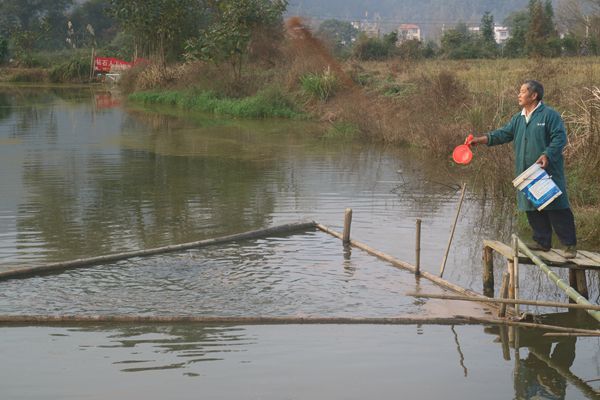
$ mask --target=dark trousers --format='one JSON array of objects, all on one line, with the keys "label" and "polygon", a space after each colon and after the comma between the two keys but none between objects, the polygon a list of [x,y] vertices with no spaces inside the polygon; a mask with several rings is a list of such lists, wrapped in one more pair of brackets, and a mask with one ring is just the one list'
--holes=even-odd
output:
[{"label": "dark trousers", "polygon": [[573,213],[570,208],[566,209],[534,211],[528,211],[526,212],[529,223],[533,230],[533,239],[542,246],[550,248],[552,244],[552,231],[553,229],[562,244],[566,246],[576,246],[576,233]]}]

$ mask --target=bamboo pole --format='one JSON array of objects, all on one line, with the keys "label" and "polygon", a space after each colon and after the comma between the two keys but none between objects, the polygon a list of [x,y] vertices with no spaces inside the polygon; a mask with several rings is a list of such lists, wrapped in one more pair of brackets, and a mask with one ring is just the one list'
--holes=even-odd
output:
[{"label": "bamboo pole", "polygon": [[51,324],[94,323],[164,323],[168,324],[177,323],[226,324],[246,325],[293,324],[390,324],[403,325],[426,324],[452,325],[473,324],[478,324],[478,321],[459,316],[447,317],[420,317],[416,316],[398,317],[325,317],[271,316],[253,316],[247,317],[237,316],[191,316],[179,315],[169,316],[147,315],[0,315],[0,324],[42,325]]},{"label": "bamboo pole", "polygon": [[600,336],[600,331],[597,333],[571,333],[561,332],[553,333],[555,332],[544,333],[543,336],[546,337],[567,337],[588,336],[592,337],[599,336]]},{"label": "bamboo pole", "polygon": [[[513,283],[514,287],[513,291],[515,300],[518,300],[519,296],[519,263],[518,238],[514,233],[512,236],[512,240],[513,260],[512,258],[513,266],[513,270],[514,278]],[[516,314],[519,315],[519,303],[515,301],[514,305]]]},{"label": "bamboo pole", "polygon": [[112,324],[116,323],[131,324],[147,323],[166,324],[192,323],[209,324],[261,325],[294,324],[360,324],[383,325],[417,325],[421,324],[436,325],[476,325],[483,324],[515,326],[560,332],[573,333],[596,334],[600,331],[562,327],[558,326],[514,321],[503,319],[464,316],[442,317],[418,317],[414,316],[402,317],[308,317],[286,316],[277,317],[267,316],[241,317],[195,316],[185,316],[177,315],[173,316],[139,315],[0,315],[0,325],[26,325],[31,326],[60,324],[64,325],[75,324]]},{"label": "bamboo pole", "polygon": [[600,330],[595,330],[575,328],[564,327],[552,325],[533,323],[528,322],[514,321],[506,318],[502,319],[475,317],[472,318],[472,320],[478,320],[480,323],[491,324],[513,326],[543,330],[547,330],[551,331],[571,333],[576,333],[595,334],[600,333]]},{"label": "bamboo pole", "polygon": [[466,182],[464,182],[462,188],[461,194],[456,214],[446,249],[440,270],[440,277],[443,277],[444,272],[447,259],[450,249],[456,227],[460,213],[466,189]]},{"label": "bamboo pole", "polygon": [[521,304],[548,307],[554,307],[574,309],[595,310],[600,312],[600,305],[592,305],[565,303],[544,301],[540,301],[520,299],[486,298],[476,298],[468,296],[462,296],[438,294],[414,293],[406,293],[407,296],[438,299],[462,301],[467,301],[502,304]]},{"label": "bamboo pole", "polygon": [[421,219],[416,219],[416,230],[415,251],[415,258],[416,256],[415,265],[415,275],[418,276],[420,275],[420,263],[421,241]]},{"label": "bamboo pole", "polygon": [[287,224],[215,238],[192,242],[149,249],[112,254],[63,262],[58,262],[35,266],[18,267],[5,271],[0,272],[0,281],[8,279],[25,277],[44,273],[61,271],[69,269],[89,267],[93,265],[109,263],[135,257],[151,256],[165,253],[185,250],[236,241],[252,239],[302,230],[314,229],[317,224],[313,221],[299,222]]},{"label": "bamboo pole", "polygon": [[[578,304],[591,305],[591,303],[587,300],[573,288],[565,283],[560,277],[550,270],[548,266],[538,257],[519,239],[517,239],[520,250],[526,255],[562,290],[573,300]],[[588,313],[595,319],[600,322],[600,311],[594,310],[587,310]]]},{"label": "bamboo pole", "polygon": [[350,236],[352,217],[352,209],[350,208],[346,208],[345,211],[344,218],[343,239],[342,238],[343,245],[348,245],[350,242]]}]

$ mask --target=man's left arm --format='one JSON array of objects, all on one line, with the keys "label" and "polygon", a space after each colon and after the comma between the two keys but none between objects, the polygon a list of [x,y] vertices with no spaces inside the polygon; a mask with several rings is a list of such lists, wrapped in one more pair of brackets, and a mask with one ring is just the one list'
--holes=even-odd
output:
[{"label": "man's left arm", "polygon": [[563,150],[567,142],[566,131],[561,117],[557,114],[553,114],[548,119],[546,128],[547,130],[547,134],[550,138],[550,142],[540,157],[536,162],[546,169],[549,163],[555,163],[562,155]]}]

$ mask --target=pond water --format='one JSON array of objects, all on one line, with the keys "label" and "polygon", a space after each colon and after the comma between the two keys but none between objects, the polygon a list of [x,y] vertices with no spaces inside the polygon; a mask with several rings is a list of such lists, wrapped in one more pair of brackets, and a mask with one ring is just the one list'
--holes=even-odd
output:
[{"label": "pond water", "polygon": [[[595,399],[598,382],[583,382],[600,376],[599,339],[567,339],[553,345],[537,336],[521,337],[521,341],[530,340],[531,348],[521,348],[518,362],[512,353],[506,360],[493,329],[476,326],[321,326],[211,326],[169,326],[4,328],[0,330],[0,353],[3,357],[0,370],[3,397],[13,399],[82,398],[162,399],[166,398],[189,399],[363,399],[369,397],[384,399],[408,398],[413,399]],[[574,364],[570,355],[578,356]]]},{"label": "pond water", "polygon": [[[421,265],[431,273],[438,273],[459,198],[461,182],[476,171],[456,168],[416,151],[389,148],[379,145],[322,139],[323,125],[300,121],[242,121],[189,113],[169,108],[149,109],[123,103],[118,94],[95,89],[0,87],[0,269],[23,264],[31,265],[198,240],[311,218],[340,231],[345,207],[353,208],[352,237],[400,259],[414,263],[415,218],[423,219]],[[402,294],[417,290],[432,292],[440,290],[358,250],[345,251],[338,240],[320,232],[303,232],[283,237],[273,237],[118,263],[52,275],[0,282],[0,314],[127,314],[378,316],[452,312],[454,307],[440,301],[417,301]],[[104,373],[102,380],[118,376],[121,397],[144,398],[177,386],[182,376],[208,375],[219,379],[199,379],[216,398],[235,398],[252,392],[255,398],[316,398],[358,398],[356,374],[369,369],[364,389],[382,387],[381,398],[402,392],[394,376],[427,373],[431,366],[441,377],[444,364],[428,353],[449,350],[441,342],[455,339],[448,327],[428,327],[432,334],[424,343],[413,327],[302,327],[244,327],[231,330],[240,333],[246,358],[227,352],[205,372],[191,368],[171,376],[168,367],[184,354],[160,350],[176,329],[184,347],[195,328],[147,328],[150,339],[141,356],[159,358],[139,370],[134,381],[122,371],[130,367],[103,361],[103,357],[125,357],[110,345],[113,336],[129,335],[135,343],[141,333],[118,329],[0,328],[0,343],[10,342],[19,362],[32,361],[38,345],[48,363],[60,361],[66,370],[75,369],[90,352],[97,355],[93,367]],[[485,238],[507,241],[514,225],[513,198],[493,202],[469,190],[459,221],[443,278],[481,292],[481,241]],[[473,356],[482,366],[456,394],[477,396],[493,381],[501,399],[512,393],[511,364],[488,354],[487,347],[473,345]],[[523,268],[521,287],[522,297],[564,301],[564,297],[537,269]],[[578,356],[572,368],[597,368],[597,340],[578,341],[588,358]],[[169,381],[161,390],[133,394],[132,383],[156,375]],[[459,327],[473,341],[496,347],[479,327]],[[357,349],[373,356],[346,365],[344,358]],[[72,393],[60,388],[61,377],[53,385],[56,395],[83,393],[87,386],[82,382]],[[266,386],[278,363],[284,362],[292,368]],[[426,399],[436,397],[444,379],[439,386],[421,387]],[[243,379],[241,385],[219,390],[226,377]],[[327,350],[302,352],[324,336]],[[23,387],[2,372],[1,384],[12,382],[13,395]],[[593,299],[598,296],[597,276],[588,276]],[[47,387],[41,362],[36,388]],[[93,396],[111,392],[99,382]],[[328,385],[321,381],[324,370],[333,371]],[[366,348],[362,344],[368,331],[374,335]],[[261,390],[245,391],[256,379]],[[221,337],[220,329],[201,328]],[[36,398],[34,389],[21,398]],[[330,332],[341,332],[339,344]],[[2,369],[17,371],[3,362]],[[411,362],[422,364],[411,371]]]}]

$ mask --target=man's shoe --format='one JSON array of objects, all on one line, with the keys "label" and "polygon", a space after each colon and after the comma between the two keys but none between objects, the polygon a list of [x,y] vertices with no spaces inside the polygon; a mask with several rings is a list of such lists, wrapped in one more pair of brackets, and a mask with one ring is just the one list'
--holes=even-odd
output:
[{"label": "man's shoe", "polygon": [[526,243],[526,245],[530,250],[537,251],[542,251],[547,252],[551,250],[551,247],[545,247],[540,244],[537,242],[534,242],[530,243]]},{"label": "man's shoe", "polygon": [[567,247],[564,252],[564,257],[567,259],[572,259],[577,257],[577,251],[576,246],[567,246]]}]

